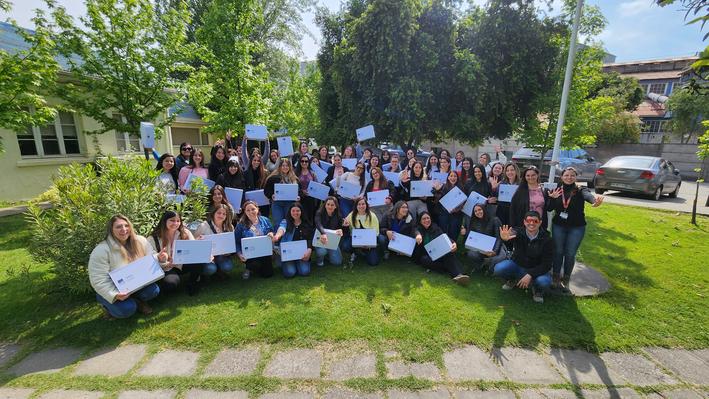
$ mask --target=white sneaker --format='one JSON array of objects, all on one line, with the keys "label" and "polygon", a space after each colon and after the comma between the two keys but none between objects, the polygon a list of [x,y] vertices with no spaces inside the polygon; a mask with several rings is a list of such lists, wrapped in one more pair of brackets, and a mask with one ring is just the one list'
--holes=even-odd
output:
[{"label": "white sneaker", "polygon": [[385,251],[383,255],[383,259],[386,260],[388,260],[390,256],[390,252],[389,251]]},{"label": "white sneaker", "polygon": [[349,260],[349,266],[352,267],[356,259],[356,254],[354,253],[352,253]]},{"label": "white sneaker", "polygon": [[539,303],[543,303],[544,301],[543,293],[533,287],[532,288],[532,298],[534,302]]},{"label": "white sneaker", "polygon": [[466,286],[468,285],[470,280],[469,276],[462,274],[460,274],[453,278],[454,282],[462,286]]},{"label": "white sneaker", "polygon": [[247,280],[249,279],[251,274],[250,271],[251,270],[246,269],[242,274],[242,278],[243,280]]},{"label": "white sneaker", "polygon": [[508,280],[503,284],[502,289],[508,291],[514,289],[514,288],[516,284],[515,282],[511,280]]}]

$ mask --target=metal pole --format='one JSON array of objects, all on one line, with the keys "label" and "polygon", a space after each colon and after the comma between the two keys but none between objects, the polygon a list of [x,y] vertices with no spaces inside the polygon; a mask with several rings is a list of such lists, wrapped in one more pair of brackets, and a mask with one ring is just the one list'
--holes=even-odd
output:
[{"label": "metal pole", "polygon": [[559,153],[563,127],[565,120],[565,116],[572,77],[577,44],[577,37],[580,18],[583,6],[583,0],[577,0],[577,3],[573,23],[565,74],[558,120],[555,137],[548,182],[554,182],[555,178],[555,169],[559,159]]}]

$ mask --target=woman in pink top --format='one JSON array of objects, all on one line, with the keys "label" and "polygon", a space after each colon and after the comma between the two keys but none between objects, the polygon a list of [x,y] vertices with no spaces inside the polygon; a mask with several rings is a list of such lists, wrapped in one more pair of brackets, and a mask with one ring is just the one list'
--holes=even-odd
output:
[{"label": "woman in pink top", "polygon": [[524,228],[522,222],[525,214],[529,211],[537,211],[542,217],[542,228],[546,230],[547,222],[547,217],[546,212],[549,199],[548,194],[544,189],[540,182],[540,175],[539,171],[536,167],[532,166],[525,169],[522,175],[523,178],[510,203],[510,217],[509,222],[512,227]]},{"label": "woman in pink top", "polygon": [[189,158],[189,164],[181,169],[179,175],[178,182],[181,190],[184,192],[190,190],[185,190],[184,186],[190,174],[194,174],[203,178],[204,179],[208,179],[208,169],[204,165],[204,156],[200,148],[195,148],[191,154]]}]

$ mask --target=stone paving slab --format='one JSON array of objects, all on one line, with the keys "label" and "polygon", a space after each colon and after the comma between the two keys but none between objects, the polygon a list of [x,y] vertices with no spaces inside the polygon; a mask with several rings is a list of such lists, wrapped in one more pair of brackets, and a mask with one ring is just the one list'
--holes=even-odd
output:
[{"label": "stone paving slab", "polygon": [[322,364],[322,354],[318,351],[310,349],[296,349],[287,351],[276,353],[273,358],[264,371],[265,376],[281,378],[296,379],[312,379],[319,378]]},{"label": "stone paving slab", "polygon": [[122,347],[104,349],[93,354],[87,359],[79,363],[74,372],[75,375],[89,375],[118,376],[126,374],[145,356],[147,349],[147,345],[127,345]]},{"label": "stone paving slab", "polygon": [[187,351],[165,350],[158,353],[145,364],[138,372],[139,375],[146,376],[188,376],[193,374],[196,370],[199,353]]},{"label": "stone paving slab", "polygon": [[474,346],[467,346],[444,354],[444,363],[448,373],[449,378],[455,381],[477,380],[494,381],[503,381],[505,378],[498,366],[495,365],[490,358],[489,354]]},{"label": "stone paving slab", "polygon": [[241,350],[231,349],[227,349],[219,353],[215,358],[207,367],[205,371],[205,376],[238,376],[252,374],[256,368],[261,355],[259,349],[245,349]]},{"label": "stone paving slab", "polygon": [[505,390],[490,390],[486,391],[472,390],[462,390],[454,392],[454,397],[457,399],[516,399],[514,392]]},{"label": "stone paving slab", "polygon": [[592,268],[580,262],[576,262],[570,279],[569,288],[574,296],[581,297],[599,295],[610,290],[610,283],[604,275]]},{"label": "stone paving slab", "polygon": [[277,392],[275,393],[269,393],[261,396],[260,399],[314,399],[315,397],[312,393],[294,392]]},{"label": "stone paving slab", "polygon": [[81,349],[73,348],[63,347],[65,348],[58,348],[45,350],[31,354],[9,369],[10,373],[18,376],[37,373],[55,373],[78,360],[81,354]]},{"label": "stone paving slab", "polygon": [[133,390],[131,391],[126,391],[122,392],[118,395],[118,399],[173,399],[176,395],[176,391],[166,390]]},{"label": "stone paving slab", "polygon": [[345,389],[338,388],[334,388],[327,391],[322,397],[322,399],[383,399],[383,395],[379,393],[365,393],[353,391]]},{"label": "stone paving slab", "polygon": [[583,384],[618,385],[623,385],[625,382],[617,373],[607,367],[601,358],[586,351],[554,348],[549,355],[553,364],[562,375],[572,383],[576,385]]},{"label": "stone paving slab", "polygon": [[607,352],[600,355],[601,357],[608,366],[624,378],[630,384],[640,386],[644,386],[664,384],[677,384],[678,381],[664,373],[660,368],[641,355],[624,353]]},{"label": "stone paving slab", "polygon": [[18,388],[0,388],[0,399],[26,399],[30,397],[35,390],[34,389]]},{"label": "stone paving slab", "polygon": [[51,391],[39,396],[39,399],[99,399],[105,396],[103,392],[90,391],[76,390],[54,390],[56,391]]},{"label": "stone paving slab", "polygon": [[372,378],[376,377],[376,356],[373,354],[360,354],[336,361],[330,365],[327,378],[331,380],[339,381],[343,381],[354,378]]},{"label": "stone paving slab", "polygon": [[709,364],[709,349],[702,349],[700,350],[695,350],[691,351],[693,355],[697,356],[698,357],[708,364]]},{"label": "stone paving slab", "polygon": [[411,398],[426,399],[450,399],[450,394],[445,388],[440,388],[436,390],[420,391],[407,391],[391,390],[387,391],[389,399],[407,399]]},{"label": "stone paving slab", "polygon": [[221,392],[204,390],[196,389],[192,389],[185,394],[185,399],[248,399],[248,393],[245,391],[237,391]]},{"label": "stone paving slab", "polygon": [[21,346],[16,344],[6,343],[0,343],[0,368],[4,367],[11,360],[15,357],[20,350]]},{"label": "stone paving slab", "polygon": [[687,389],[680,389],[676,390],[671,390],[663,391],[658,394],[654,393],[647,396],[647,398],[652,399],[703,399],[702,395],[694,391]]},{"label": "stone paving slab", "polygon": [[502,368],[504,374],[512,381],[533,384],[549,384],[562,383],[566,382],[557,371],[550,366],[547,360],[533,350],[509,347],[494,350],[499,352],[499,363]]},{"label": "stone paving slab", "polygon": [[540,389],[527,389],[520,392],[520,398],[525,399],[577,399],[576,394],[572,391],[560,389],[547,389],[544,388]]},{"label": "stone paving slab", "polygon": [[666,368],[670,370],[682,379],[687,382],[700,385],[709,384],[709,364],[693,354],[691,351],[680,349],[652,348],[645,348],[644,351]]},{"label": "stone paving slab", "polygon": [[634,399],[639,399],[643,397],[641,395],[631,388],[607,388],[609,389],[591,390],[582,390],[582,393],[585,399]]},{"label": "stone paving slab", "polygon": [[434,381],[440,381],[441,377],[440,372],[435,364],[431,362],[421,363],[411,363],[400,361],[395,361],[386,363],[387,373],[387,377],[392,379],[403,378],[410,376],[417,378]]}]

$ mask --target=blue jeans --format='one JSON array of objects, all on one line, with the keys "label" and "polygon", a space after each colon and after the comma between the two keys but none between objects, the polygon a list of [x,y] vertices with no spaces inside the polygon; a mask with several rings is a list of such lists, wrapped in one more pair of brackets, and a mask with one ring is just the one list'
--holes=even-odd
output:
[{"label": "blue jeans", "polygon": [[574,267],[576,254],[579,247],[585,234],[585,226],[573,227],[568,227],[552,224],[552,237],[554,242],[553,271],[554,275],[560,275],[563,265],[564,276],[570,276]]},{"label": "blue jeans", "polygon": [[438,219],[437,223],[440,228],[447,234],[451,241],[456,242],[460,234],[461,227],[463,218],[463,213],[459,212],[451,214],[444,210],[438,215]]},{"label": "blue jeans", "polygon": [[291,201],[274,201],[271,206],[271,213],[272,217],[271,218],[273,222],[274,227],[278,228],[278,226],[285,217],[290,207],[295,203]]},{"label": "blue jeans", "polygon": [[364,256],[368,265],[375,266],[379,264],[379,254],[376,247],[374,248],[354,248],[352,245],[352,240],[350,236],[345,236],[347,237],[343,237],[341,243],[343,251],[349,253],[358,253]]},{"label": "blue jeans", "polygon": [[114,318],[128,318],[137,312],[137,304],[134,297],[144,302],[146,302],[158,296],[160,289],[156,283],[153,283],[133,293],[130,297],[123,301],[116,300],[114,303],[110,303],[100,295],[96,294],[97,300]]},{"label": "blue jeans", "polygon": [[352,211],[354,207],[354,201],[346,198],[339,198],[339,203],[341,214],[343,218],[348,216]]},{"label": "blue jeans", "polygon": [[308,276],[310,273],[310,261],[296,260],[298,261],[287,261],[281,263],[281,267],[284,277],[289,278],[294,277],[296,274],[302,276]]},{"label": "blue jeans", "polygon": [[[526,269],[518,265],[512,260],[504,260],[494,266],[494,275],[505,280],[518,280],[525,276],[527,273]],[[546,273],[533,279],[533,285],[538,289],[542,291],[547,291],[550,287],[552,282],[550,273]]]},{"label": "blue jeans", "polygon": [[319,247],[317,247],[313,249],[315,250],[316,258],[318,264],[323,264],[326,256],[328,257],[328,261],[333,265],[338,266],[342,265],[343,259],[342,253],[339,248],[333,250]]},{"label": "blue jeans", "polygon": [[233,270],[234,267],[233,262],[230,256],[223,256],[219,255],[214,257],[214,261],[209,263],[205,264],[202,274],[208,276],[215,274],[219,270],[222,272],[227,273]]}]

